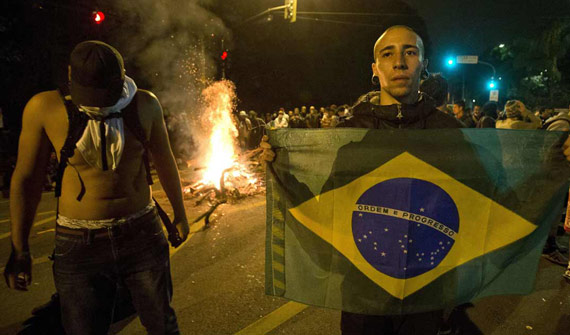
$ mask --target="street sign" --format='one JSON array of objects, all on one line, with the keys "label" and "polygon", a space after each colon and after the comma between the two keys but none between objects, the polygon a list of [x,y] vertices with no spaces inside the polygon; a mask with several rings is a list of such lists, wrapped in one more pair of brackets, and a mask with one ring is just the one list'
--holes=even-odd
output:
[{"label": "street sign", "polygon": [[476,55],[462,55],[456,57],[456,62],[459,64],[477,64],[478,62],[478,56]]},{"label": "street sign", "polygon": [[499,100],[499,90],[490,90],[490,94],[489,101],[493,101],[498,102]]}]

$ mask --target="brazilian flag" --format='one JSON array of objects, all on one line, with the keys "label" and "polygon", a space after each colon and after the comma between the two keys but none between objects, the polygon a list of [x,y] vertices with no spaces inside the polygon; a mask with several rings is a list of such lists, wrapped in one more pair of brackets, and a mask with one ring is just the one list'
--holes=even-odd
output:
[{"label": "brazilian flag", "polygon": [[278,156],[267,170],[266,293],[311,305],[339,309],[355,313],[383,315],[409,314],[451,307],[491,295],[528,294],[533,290],[540,255],[550,227],[559,219],[570,175],[570,168],[562,153],[562,144],[569,134],[561,132],[483,129],[382,130],[338,128],[313,130],[281,129],[270,132],[270,143]]}]

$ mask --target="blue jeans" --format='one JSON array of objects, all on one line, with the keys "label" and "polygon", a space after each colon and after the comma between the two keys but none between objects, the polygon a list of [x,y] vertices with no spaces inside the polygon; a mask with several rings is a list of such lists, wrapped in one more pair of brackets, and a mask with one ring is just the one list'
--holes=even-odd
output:
[{"label": "blue jeans", "polygon": [[60,296],[61,306],[62,322],[67,334],[107,334],[112,319],[116,296],[117,285],[122,285],[128,289],[134,306],[143,325],[149,334],[179,334],[175,312],[170,306],[171,290],[168,244],[163,233],[160,221],[155,210],[115,229],[97,230],[97,234],[72,234],[56,231],[53,269],[56,288]]}]

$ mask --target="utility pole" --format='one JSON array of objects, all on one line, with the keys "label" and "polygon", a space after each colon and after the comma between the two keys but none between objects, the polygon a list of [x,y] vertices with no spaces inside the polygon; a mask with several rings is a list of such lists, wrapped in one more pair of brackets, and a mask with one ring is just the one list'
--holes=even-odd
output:
[{"label": "utility pole", "polygon": [[462,100],[465,100],[465,69],[463,69],[462,74]]}]

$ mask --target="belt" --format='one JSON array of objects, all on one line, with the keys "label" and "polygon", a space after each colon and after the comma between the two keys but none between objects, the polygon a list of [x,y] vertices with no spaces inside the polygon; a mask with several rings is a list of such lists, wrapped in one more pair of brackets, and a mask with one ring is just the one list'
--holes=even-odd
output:
[{"label": "belt", "polygon": [[132,220],[124,223],[108,227],[95,229],[79,228],[68,228],[60,225],[56,225],[56,232],[61,234],[86,237],[89,240],[93,239],[115,237],[121,236],[131,232],[139,232],[142,224],[149,223],[145,219],[149,216],[156,215],[156,210],[152,210],[138,218]]}]

